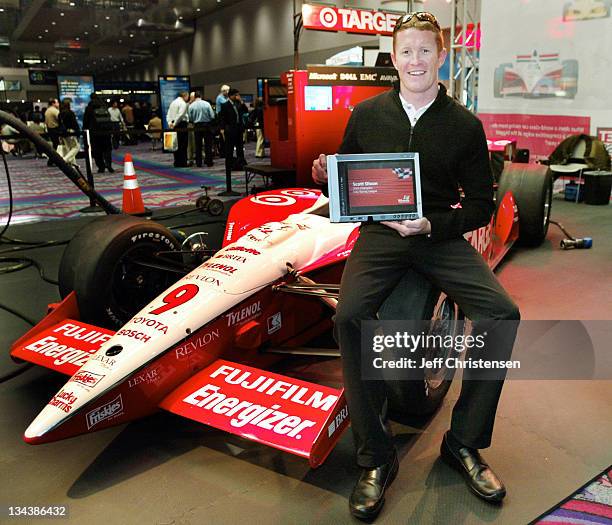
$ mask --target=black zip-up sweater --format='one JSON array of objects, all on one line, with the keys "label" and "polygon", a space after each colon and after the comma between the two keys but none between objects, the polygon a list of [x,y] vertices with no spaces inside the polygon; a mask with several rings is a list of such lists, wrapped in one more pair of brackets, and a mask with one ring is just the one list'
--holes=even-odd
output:
[{"label": "black zip-up sweater", "polygon": [[[420,162],[421,187],[424,216],[431,222],[431,237],[434,241],[454,238],[488,223],[494,210],[493,183],[485,135],[481,122],[470,112],[447,95],[445,87],[440,84],[438,94],[434,102],[419,119],[413,129],[400,101],[398,85],[393,89],[359,103],[354,109],[347,125],[339,153],[419,152]],[[460,202],[462,207],[454,209],[450,206]],[[459,186],[463,191],[464,197],[460,199]]]}]

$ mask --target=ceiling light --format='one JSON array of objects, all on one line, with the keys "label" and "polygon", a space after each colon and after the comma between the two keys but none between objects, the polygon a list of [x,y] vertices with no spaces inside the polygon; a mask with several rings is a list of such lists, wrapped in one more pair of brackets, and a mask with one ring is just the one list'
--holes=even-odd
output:
[{"label": "ceiling light", "polygon": [[42,39],[44,37],[42,35],[38,35],[38,39]]},{"label": "ceiling light", "polygon": [[55,23],[57,22],[53,21],[50,23],[54,26],[57,24]]},{"label": "ceiling light", "polygon": [[94,24],[94,26],[93,27],[97,29],[99,26],[98,24]]},{"label": "ceiling light", "polygon": [[167,41],[169,39],[168,35],[167,35],[164,37]]},{"label": "ceiling light", "polygon": [[183,20],[183,16],[179,16],[178,18],[179,20]]},{"label": "ceiling light", "polygon": [[120,45],[122,43],[122,39],[119,39],[118,42]]},{"label": "ceiling light", "polygon": [[60,16],[63,16],[61,17],[65,16],[65,13],[64,12],[60,12]]},{"label": "ceiling light", "polygon": [[74,8],[75,4],[74,2],[70,2],[69,4],[72,8],[73,6]]},{"label": "ceiling light", "polygon": [[45,29],[44,32],[47,33],[50,31],[47,29]]},{"label": "ceiling light", "polygon": [[4,8],[0,8],[0,12],[4,12],[6,10]]},{"label": "ceiling light", "polygon": [[110,20],[110,16],[106,15],[108,16],[105,16],[105,18],[106,20]]},{"label": "ceiling light", "polygon": [[75,40],[78,41],[80,40],[80,37],[77,36],[76,38],[75,36]]},{"label": "ceiling light", "polygon": [[90,32],[86,31],[85,30],[84,35],[88,35],[89,33]]},{"label": "ceiling light", "polygon": [[198,7],[196,10],[198,12],[202,11],[200,10],[202,9]]},{"label": "ceiling light", "polygon": [[129,34],[130,39],[131,38],[134,38],[134,34]]},{"label": "ceiling light", "polygon": [[123,5],[122,4],[119,8],[120,10],[124,10],[125,9]]},{"label": "ceiling light", "polygon": [[156,45],[156,41],[152,41],[151,43],[152,45]]}]

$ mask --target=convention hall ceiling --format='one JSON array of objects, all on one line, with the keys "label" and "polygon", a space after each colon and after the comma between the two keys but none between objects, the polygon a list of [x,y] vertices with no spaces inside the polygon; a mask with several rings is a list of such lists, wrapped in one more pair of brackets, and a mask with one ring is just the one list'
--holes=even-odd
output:
[{"label": "convention hall ceiling", "polygon": [[193,33],[196,20],[238,2],[238,0],[5,0],[0,0],[0,67],[47,67],[62,73],[107,73],[119,68],[151,58],[157,54],[158,47],[189,36]]}]

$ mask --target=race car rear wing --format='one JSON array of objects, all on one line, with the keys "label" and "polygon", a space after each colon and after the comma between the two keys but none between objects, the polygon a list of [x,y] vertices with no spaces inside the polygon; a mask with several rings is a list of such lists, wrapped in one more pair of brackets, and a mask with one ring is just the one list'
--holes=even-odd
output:
[{"label": "race car rear wing", "polygon": [[160,407],[176,414],[234,434],[308,459],[310,466],[315,468],[322,464],[349,424],[348,411],[343,391],[307,382],[224,360],[218,359],[177,388],[160,403]]}]

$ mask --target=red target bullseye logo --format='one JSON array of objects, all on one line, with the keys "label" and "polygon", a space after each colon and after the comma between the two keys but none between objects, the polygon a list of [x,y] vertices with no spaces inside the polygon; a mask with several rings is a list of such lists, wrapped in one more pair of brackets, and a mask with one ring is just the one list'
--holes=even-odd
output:
[{"label": "red target bullseye logo", "polygon": [[303,197],[316,197],[319,195],[315,192],[310,190],[291,189],[289,190],[285,190],[281,191],[281,194],[288,196]]},{"label": "red target bullseye logo", "polygon": [[288,206],[292,205],[296,203],[296,199],[290,196],[274,194],[275,195],[267,195],[255,196],[250,199],[252,203],[253,202],[259,204],[271,206]]},{"label": "red target bullseye logo", "polygon": [[321,23],[324,27],[331,28],[335,27],[338,21],[338,16],[336,12],[332,7],[326,7],[321,10],[319,14],[319,18]]}]

